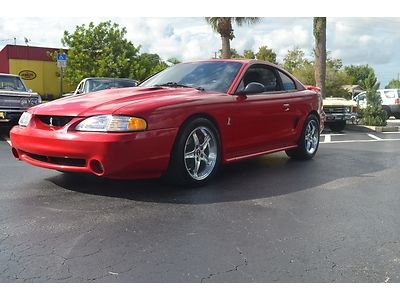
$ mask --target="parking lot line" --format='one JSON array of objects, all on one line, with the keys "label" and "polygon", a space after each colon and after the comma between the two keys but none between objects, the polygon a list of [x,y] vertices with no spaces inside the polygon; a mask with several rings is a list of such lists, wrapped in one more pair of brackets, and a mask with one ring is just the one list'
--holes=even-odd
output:
[{"label": "parking lot line", "polygon": [[372,138],[376,140],[382,140],[382,139],[372,134],[368,133],[367,135]]},{"label": "parking lot line", "polygon": [[[329,142],[330,144],[339,143],[359,143],[374,142],[378,142],[395,141],[400,141],[400,139],[383,139],[375,140],[377,139],[374,139],[370,140],[353,140],[337,141],[333,141]],[[325,144],[327,142],[320,142],[321,144]]]},{"label": "parking lot line", "polygon": [[327,143],[331,142],[331,135],[330,134],[326,134],[324,140],[325,143]]}]

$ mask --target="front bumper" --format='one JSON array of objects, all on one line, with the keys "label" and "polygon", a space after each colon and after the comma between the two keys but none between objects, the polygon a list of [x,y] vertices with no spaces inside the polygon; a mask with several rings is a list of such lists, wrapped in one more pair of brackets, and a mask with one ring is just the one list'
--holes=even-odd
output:
[{"label": "front bumper", "polygon": [[341,121],[349,121],[353,122],[355,121],[357,117],[357,113],[329,113],[325,112],[325,123],[331,123]]},{"label": "front bumper", "polygon": [[10,133],[13,155],[18,159],[39,167],[71,172],[93,173],[98,176],[120,179],[154,178],[161,176],[168,166],[170,153],[178,129],[165,129],[128,133],[109,133],[69,131],[65,129],[57,130],[44,130],[36,128],[14,126]]},{"label": "front bumper", "polygon": [[13,122],[17,123],[20,117],[25,110],[13,109],[1,108],[0,106],[0,122]]}]

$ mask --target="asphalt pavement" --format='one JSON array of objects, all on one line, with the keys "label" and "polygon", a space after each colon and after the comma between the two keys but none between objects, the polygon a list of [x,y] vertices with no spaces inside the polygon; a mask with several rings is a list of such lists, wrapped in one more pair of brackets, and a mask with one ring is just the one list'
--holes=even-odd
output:
[{"label": "asphalt pavement", "polygon": [[37,168],[15,160],[6,141],[0,141],[0,164],[3,176],[0,182],[0,282],[400,282],[400,204],[398,190],[400,134],[345,132],[341,134],[327,132],[322,135],[320,148],[314,160],[304,162],[292,161],[282,152],[233,164],[222,168],[213,182],[203,188],[189,189],[170,186],[159,180],[127,181],[110,181],[91,176],[69,175],[50,170]]}]

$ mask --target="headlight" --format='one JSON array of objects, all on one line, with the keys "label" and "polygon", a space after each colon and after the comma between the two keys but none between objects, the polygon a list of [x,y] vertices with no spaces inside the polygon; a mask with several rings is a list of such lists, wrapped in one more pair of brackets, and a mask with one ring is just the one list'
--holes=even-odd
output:
[{"label": "headlight", "polygon": [[77,125],[75,129],[79,131],[87,131],[110,132],[118,132],[141,131],[147,129],[147,124],[145,120],[140,118],[134,117],[115,115],[100,115],[96,116],[90,117],[82,121]]},{"label": "headlight", "polygon": [[347,106],[346,108],[345,106],[345,111],[346,113],[350,113],[351,109],[351,108]]},{"label": "headlight", "polygon": [[24,126],[26,127],[29,123],[32,117],[32,114],[28,112],[23,112],[23,113],[20,118],[18,123],[20,126]]}]

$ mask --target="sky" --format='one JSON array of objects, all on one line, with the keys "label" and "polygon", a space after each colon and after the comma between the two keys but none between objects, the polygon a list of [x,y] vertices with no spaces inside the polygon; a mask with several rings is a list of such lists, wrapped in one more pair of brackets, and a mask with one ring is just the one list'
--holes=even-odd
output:
[{"label": "sky", "polygon": [[[13,13],[5,15],[0,12],[0,49],[7,44],[13,44],[15,37],[18,45],[25,45],[24,38],[29,38],[29,46],[62,47],[61,39],[65,30],[73,32],[77,25],[88,24],[91,20],[96,24],[102,21],[110,20],[127,29],[126,38],[136,46],[141,46],[141,52],[158,53],[163,60],[174,57],[182,61],[211,58],[222,47],[219,35],[213,31],[205,21],[203,16],[210,16],[206,14],[187,17],[190,13],[184,11],[171,17],[171,13],[143,10],[142,15],[124,15],[123,11],[119,10],[119,15],[114,11],[100,10],[94,12],[92,17],[73,15],[73,9],[71,13],[55,17],[39,10],[27,16]],[[400,18],[381,16],[377,17],[372,15],[368,17],[363,16],[351,17],[336,17],[332,16],[327,18],[327,48],[331,57],[342,59],[344,65],[354,65],[367,64],[374,68],[382,88],[392,79],[397,79],[400,72],[400,56],[398,52],[400,41]],[[230,45],[242,54],[244,49],[250,49],[257,53],[259,47],[267,46],[276,52],[278,62],[282,62],[283,58],[289,50],[299,46],[310,59],[313,47],[312,18],[307,11],[297,12],[297,16],[292,16],[293,12],[289,10],[281,16],[277,17],[260,15],[258,10],[252,9],[253,14],[248,16],[262,16],[261,22],[250,26],[234,27],[235,37]]]}]

